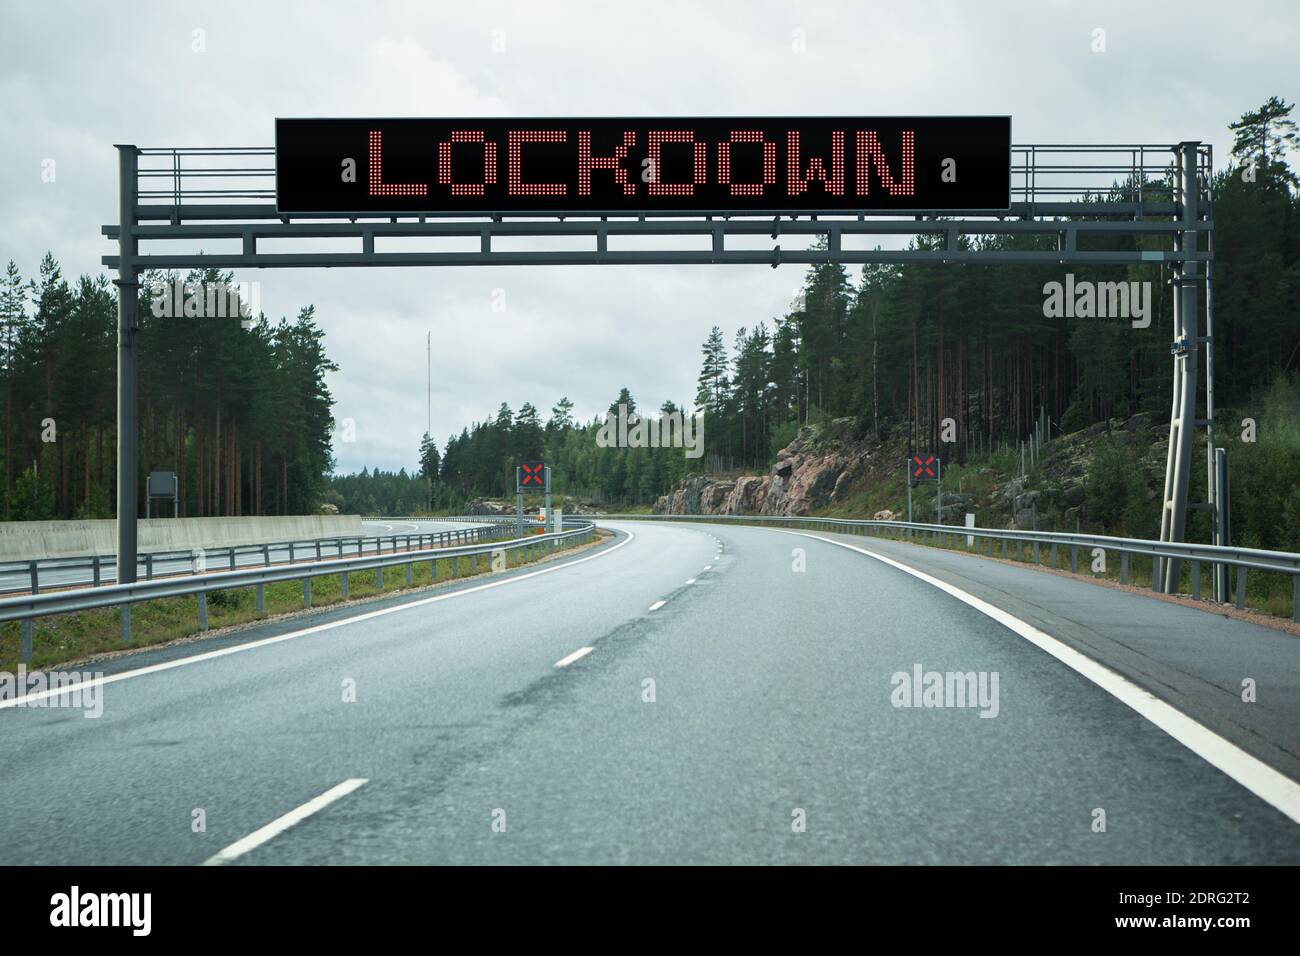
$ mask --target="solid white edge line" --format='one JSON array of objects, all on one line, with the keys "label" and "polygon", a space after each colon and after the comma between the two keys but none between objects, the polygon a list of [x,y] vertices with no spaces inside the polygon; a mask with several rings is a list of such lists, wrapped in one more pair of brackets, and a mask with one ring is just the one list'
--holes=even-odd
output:
[{"label": "solid white edge line", "polygon": [[654,611],[660,608],[665,605],[666,601],[664,600],[657,601],[648,608],[648,611]]},{"label": "solid white edge line", "polygon": [[397,612],[475,593],[561,570],[612,554],[635,539],[636,535],[630,531],[625,531],[626,539],[596,554],[519,575],[360,614],[279,635],[100,677],[22,696],[0,700],[0,710],[22,706],[24,702],[41,700],[56,696],[62,696],[87,687],[100,687],[126,679],[143,676],[255,649],[373,619]]},{"label": "solid white edge line", "polygon": [[1025,621],[957,587],[898,561],[854,545],[817,535],[783,529],[765,529],[811,538],[864,554],[932,585],[974,608],[1045,651],[1119,700],[1178,742],[1295,822],[1300,824],[1300,784],[1283,774],[1131,681]]},{"label": "solid white edge line", "polygon": [[580,659],[593,651],[594,648],[590,646],[584,646],[556,662],[553,666],[558,668],[567,666]]},{"label": "solid white edge line", "polygon": [[356,790],[368,782],[367,778],[350,778],[269,823],[243,838],[231,844],[206,860],[204,866],[219,866],[243,856],[331,804]]}]

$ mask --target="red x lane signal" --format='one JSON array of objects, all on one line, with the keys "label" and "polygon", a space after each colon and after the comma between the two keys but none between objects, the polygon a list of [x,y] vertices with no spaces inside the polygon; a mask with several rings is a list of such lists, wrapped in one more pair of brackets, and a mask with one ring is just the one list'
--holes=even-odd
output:
[{"label": "red x lane signal", "polygon": [[544,488],[546,484],[545,477],[545,464],[541,461],[533,461],[529,462],[522,462],[519,467],[518,485],[523,488]]},{"label": "red x lane signal", "polygon": [[910,463],[912,480],[924,480],[938,479],[938,470],[940,466],[940,461],[936,456],[924,454],[914,454]]}]

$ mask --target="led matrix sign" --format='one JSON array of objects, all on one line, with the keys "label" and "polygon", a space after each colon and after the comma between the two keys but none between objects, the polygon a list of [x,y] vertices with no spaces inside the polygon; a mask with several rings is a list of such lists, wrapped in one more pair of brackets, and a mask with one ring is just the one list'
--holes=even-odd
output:
[{"label": "led matrix sign", "polygon": [[789,117],[442,119],[278,119],[276,123],[277,211],[287,214],[591,214],[743,212],[783,214],[907,210],[1000,210],[1010,205],[1010,117]]}]

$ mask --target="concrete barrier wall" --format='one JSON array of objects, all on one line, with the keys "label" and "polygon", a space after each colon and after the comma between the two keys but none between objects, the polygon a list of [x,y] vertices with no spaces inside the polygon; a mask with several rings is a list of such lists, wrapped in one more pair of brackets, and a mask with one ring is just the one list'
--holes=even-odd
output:
[{"label": "concrete barrier wall", "polygon": [[[215,548],[366,534],[359,515],[316,515],[312,516],[262,516],[140,519],[138,523],[138,549],[140,553]],[[112,520],[0,522],[0,560],[23,560],[94,555],[110,555],[116,553],[116,523]]]}]

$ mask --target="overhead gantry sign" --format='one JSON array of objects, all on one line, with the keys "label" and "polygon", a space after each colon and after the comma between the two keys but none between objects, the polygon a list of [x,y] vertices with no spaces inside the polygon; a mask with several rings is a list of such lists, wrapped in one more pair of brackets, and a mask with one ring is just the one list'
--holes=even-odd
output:
[{"label": "overhead gantry sign", "polygon": [[[1167,265],[1174,288],[1174,388],[1160,540],[1183,540],[1194,428],[1204,425],[1214,476],[1227,470],[1214,441],[1212,375],[1207,374],[1205,419],[1197,418],[1198,352],[1213,348],[1210,300],[1212,154],[1199,142],[1094,146],[1011,144],[1009,116],[969,117],[792,117],[328,119],[279,119],[275,147],[145,149],[119,145],[119,223],[102,227],[119,251],[102,262],[118,272],[118,568],[121,582],[136,578],[138,483],[136,350],[139,275],[147,270],[493,265],[906,263],[1140,265]],[[1216,544],[1227,544],[1223,480],[1215,479],[1208,489]],[[1172,559],[1155,577],[1162,588],[1178,580],[1178,562]],[[1009,244],[977,241],[990,234],[1038,239]],[[1204,337],[1197,326],[1202,282],[1206,320]],[[322,250],[322,238],[348,247]]]},{"label": "overhead gantry sign", "polygon": [[674,118],[412,119],[279,119],[276,123],[276,191],[278,212],[289,214],[657,214],[713,212],[806,214],[812,211],[855,213],[861,210],[1008,209],[1011,201],[1011,117]]}]

